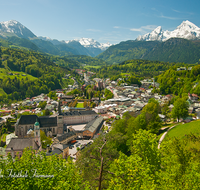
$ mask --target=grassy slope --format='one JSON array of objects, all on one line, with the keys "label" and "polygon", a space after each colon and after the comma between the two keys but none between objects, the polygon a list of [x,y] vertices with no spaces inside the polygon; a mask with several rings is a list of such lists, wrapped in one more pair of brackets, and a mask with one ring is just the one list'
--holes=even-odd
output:
[{"label": "grassy slope", "polygon": [[86,69],[94,68],[98,69],[102,67],[100,66],[95,66],[87,65],[83,67]]},{"label": "grassy slope", "polygon": [[176,126],[168,132],[168,133],[165,139],[166,140],[173,137],[181,138],[188,134],[192,133],[195,134],[199,133],[200,135],[200,120],[196,120],[198,121],[193,121],[189,123],[184,124],[180,124]]},{"label": "grassy slope", "polygon": [[0,95],[6,95],[6,93],[1,87],[0,90]]},{"label": "grassy slope", "polygon": [[[4,77],[8,77],[12,79],[16,78],[15,77],[21,80],[22,78],[24,79],[28,78],[28,80],[36,80],[37,78],[32,76],[32,75],[27,74],[23,72],[15,71],[10,71],[6,69],[2,68],[0,68],[0,79],[3,79]],[[1,87],[0,89],[0,96],[3,95],[7,94],[6,93]],[[13,73],[13,75],[9,75],[8,73]],[[26,76],[21,76],[24,75]]]},{"label": "grassy slope", "polygon": [[[0,68],[0,78],[3,79],[5,77],[10,77],[12,79],[16,77],[20,79],[28,77],[27,78],[30,80],[34,80],[38,78],[32,76],[32,75],[27,74],[23,72],[15,71],[10,71],[6,69],[2,68]],[[13,75],[9,75],[8,73],[13,73]],[[27,76],[22,76],[22,75],[26,75]],[[17,74],[19,75],[16,75]]]}]

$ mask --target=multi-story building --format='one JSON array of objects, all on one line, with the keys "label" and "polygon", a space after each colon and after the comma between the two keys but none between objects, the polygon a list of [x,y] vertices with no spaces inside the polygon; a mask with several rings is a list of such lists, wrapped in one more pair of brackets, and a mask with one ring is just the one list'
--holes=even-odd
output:
[{"label": "multi-story building", "polygon": [[63,134],[66,129],[67,131],[67,125],[82,124],[86,124],[94,119],[97,115],[98,114],[94,112],[96,111],[88,110],[86,111],[73,111],[62,113],[59,110],[59,114],[52,116],[47,116],[39,117],[36,115],[22,115],[15,125],[15,135],[19,137],[20,138],[25,138],[27,137],[27,133],[29,129],[33,129],[35,124],[36,120],[38,121],[40,125],[40,129],[44,131],[47,136],[50,136],[59,134]]}]

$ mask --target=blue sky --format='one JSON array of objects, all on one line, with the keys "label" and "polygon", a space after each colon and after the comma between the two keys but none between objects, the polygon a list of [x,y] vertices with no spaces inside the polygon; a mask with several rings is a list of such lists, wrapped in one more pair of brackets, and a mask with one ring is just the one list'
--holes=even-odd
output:
[{"label": "blue sky", "polygon": [[70,40],[83,37],[92,38],[102,43],[109,42],[113,44],[119,43],[120,41],[133,40],[138,36],[150,32],[158,26],[162,26],[162,30],[173,30],[185,20],[189,20],[199,27],[200,27],[200,13],[199,9],[200,5],[200,0],[193,0],[191,1],[185,0],[118,0],[40,0],[0,0],[0,21],[16,20],[18,21],[32,31],[36,36],[46,36],[53,39],[64,40]]}]

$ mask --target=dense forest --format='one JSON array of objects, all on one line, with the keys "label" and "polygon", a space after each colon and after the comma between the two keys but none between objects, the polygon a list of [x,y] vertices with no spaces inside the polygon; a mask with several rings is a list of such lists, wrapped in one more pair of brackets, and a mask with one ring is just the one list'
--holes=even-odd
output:
[{"label": "dense forest", "polygon": [[116,63],[120,63],[127,60],[132,59],[145,59],[154,61],[175,62],[183,62],[193,64],[199,62],[200,52],[200,40],[193,41],[184,39],[174,38],[172,38],[164,42],[152,41],[135,41],[131,40],[114,45],[110,47],[105,51],[97,56],[97,58],[99,58],[111,64]]},{"label": "dense forest", "polygon": [[183,62],[192,64],[197,63],[199,62],[200,52],[200,40],[192,41],[184,39],[176,38],[172,38],[164,42],[159,44],[149,52],[144,55],[143,58],[144,59],[152,60],[156,60],[168,62]]},{"label": "dense forest", "polygon": [[67,58],[67,59],[79,62],[80,63],[83,65],[84,64],[94,66],[99,66],[97,65],[102,66],[108,65],[106,62],[100,59],[84,55],[70,55],[65,57]]},{"label": "dense forest", "polygon": [[7,48],[1,47],[0,50],[0,70],[1,74],[0,81],[0,88],[6,93],[0,97],[0,101],[8,102],[10,100],[19,100],[37,95],[41,93],[47,93],[52,90],[60,89],[62,85],[62,77],[66,74],[70,72],[66,67],[65,69],[60,67],[51,61],[41,54],[31,51],[27,51]]},{"label": "dense forest", "polygon": [[194,93],[198,95],[200,95],[200,65],[196,65],[192,67],[185,67],[186,70],[179,70],[178,72],[176,67],[172,67],[168,70],[162,74],[154,78],[160,83],[160,90],[159,88],[160,93],[165,94],[172,94],[181,96],[185,93],[186,94],[190,92],[190,93]]},{"label": "dense forest", "polygon": [[127,60],[134,59],[140,59],[144,53],[145,53],[151,50],[155,45],[159,43],[159,42],[154,41],[146,42],[130,40],[128,41],[122,42],[116,45],[110,46],[108,49],[97,56],[96,57],[105,61],[111,64],[116,63],[120,63]]},{"label": "dense forest", "polygon": [[170,67],[174,66],[178,67],[179,66],[184,66],[187,64],[181,63],[173,63],[156,61],[142,60],[129,60],[122,62],[122,63],[109,66],[94,70],[95,72],[96,70],[96,75],[93,77],[98,77],[103,78],[112,77],[114,76],[123,74],[123,73],[141,77],[152,77],[161,74],[161,72],[168,70]]}]

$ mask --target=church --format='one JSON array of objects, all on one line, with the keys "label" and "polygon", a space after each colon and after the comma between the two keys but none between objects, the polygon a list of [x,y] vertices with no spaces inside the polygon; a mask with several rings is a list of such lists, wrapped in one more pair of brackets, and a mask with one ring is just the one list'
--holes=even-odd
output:
[{"label": "church", "polygon": [[72,125],[82,124],[86,124],[98,117],[98,115],[95,111],[89,110],[85,110],[87,111],[73,111],[62,113],[59,110],[59,114],[54,115],[50,116],[43,116],[39,117],[36,115],[22,115],[18,120],[15,125],[15,135],[19,138],[25,138],[27,137],[27,133],[29,130],[34,128],[34,125],[36,121],[37,120],[40,125],[40,129],[44,131],[47,136],[58,136],[63,134],[68,131],[67,130],[67,126]]},{"label": "church", "polygon": [[35,150],[37,151],[35,152],[42,150],[40,134],[40,125],[38,121],[36,120],[34,123],[33,130],[34,128],[34,134],[33,136],[29,136],[26,138],[12,138],[8,145],[7,146],[5,152],[6,150],[6,154],[10,153],[13,159],[14,158],[15,158],[17,155],[20,159],[23,153],[24,148],[31,147]]},{"label": "church", "polygon": [[[95,111],[89,110],[84,111],[73,111],[62,113],[59,110],[59,113],[55,115],[38,117],[37,115],[22,115],[18,120],[15,125],[15,134],[19,138],[12,138],[6,149],[6,153],[10,152],[13,158],[18,155],[19,159],[22,155],[24,148],[28,147],[32,147],[36,152],[42,150],[40,135],[40,130],[44,131],[47,136],[56,136],[54,143],[66,145],[72,140],[76,139],[77,137],[92,138],[100,128],[103,122],[103,117],[98,115]],[[85,128],[81,131],[77,131],[71,128],[71,125],[78,125],[80,124],[85,124]],[[33,132],[32,136],[28,133],[31,131]]]}]

